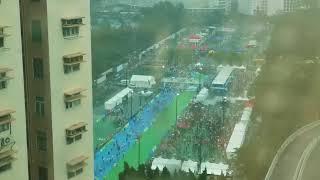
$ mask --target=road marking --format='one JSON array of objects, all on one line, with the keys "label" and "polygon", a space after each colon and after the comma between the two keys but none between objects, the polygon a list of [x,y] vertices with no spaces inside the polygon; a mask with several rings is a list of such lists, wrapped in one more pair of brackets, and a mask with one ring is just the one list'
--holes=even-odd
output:
[{"label": "road marking", "polygon": [[306,166],[307,161],[308,161],[311,154],[315,148],[316,146],[319,142],[320,137],[316,137],[318,138],[315,138],[309,143],[307,147],[304,151],[300,159],[294,175],[293,178],[293,180],[302,180],[302,176],[305,168]]},{"label": "road marking", "polygon": [[283,152],[291,142],[293,142],[297,137],[310,130],[315,128],[320,125],[320,120],[313,122],[304,126],[296,131],[287,138],[278,150],[274,158],[266,175],[265,180],[270,180],[271,176],[272,175],[275,168],[278,163],[280,157],[283,153]]}]

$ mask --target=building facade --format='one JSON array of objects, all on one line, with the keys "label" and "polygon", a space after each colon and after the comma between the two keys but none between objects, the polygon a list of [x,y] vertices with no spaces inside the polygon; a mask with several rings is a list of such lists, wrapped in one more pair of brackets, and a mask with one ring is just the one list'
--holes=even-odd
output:
[{"label": "building facade", "polygon": [[23,71],[21,36],[19,8],[19,1],[7,0],[2,0],[0,3],[0,180],[20,179],[27,180],[28,176],[27,149],[26,128],[25,105]]},{"label": "building facade", "polygon": [[243,14],[250,15],[258,15],[258,14],[270,16],[275,15],[281,13],[290,12],[294,11],[298,8],[299,8],[301,4],[301,0],[238,0],[238,11]]},{"label": "building facade", "polygon": [[231,9],[232,0],[209,0],[209,8],[213,8],[225,10],[225,12],[229,12]]},{"label": "building facade", "polygon": [[25,78],[26,106],[28,130],[28,142],[29,176],[31,180],[58,180],[66,179],[85,180],[94,179],[93,170],[93,138],[92,115],[92,92],[91,53],[90,0],[84,0],[80,1],[72,0],[29,0],[27,1],[21,1],[21,7],[22,31]]}]

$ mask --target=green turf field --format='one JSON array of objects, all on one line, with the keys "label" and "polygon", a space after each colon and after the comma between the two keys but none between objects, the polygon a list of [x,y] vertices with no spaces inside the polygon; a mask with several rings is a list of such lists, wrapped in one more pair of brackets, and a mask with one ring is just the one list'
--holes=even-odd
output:
[{"label": "green turf field", "polygon": [[[150,153],[154,147],[160,144],[162,138],[167,132],[176,122],[176,101],[174,101],[160,113],[158,115],[153,125],[142,135],[141,140],[141,151],[140,157],[141,163],[145,162],[145,161],[149,160]],[[108,180],[118,180],[118,174],[123,171],[123,165],[125,161],[129,163],[130,166],[137,168],[138,166],[138,142],[132,147],[131,147],[124,157],[113,169],[108,175],[105,179]],[[196,92],[183,92],[178,98],[178,114],[181,114]]]}]

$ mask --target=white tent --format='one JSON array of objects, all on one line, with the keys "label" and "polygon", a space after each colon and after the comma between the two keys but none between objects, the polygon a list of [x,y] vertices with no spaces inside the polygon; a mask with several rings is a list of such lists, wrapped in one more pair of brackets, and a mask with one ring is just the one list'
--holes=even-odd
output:
[{"label": "white tent", "polygon": [[203,101],[207,98],[209,94],[209,90],[206,88],[202,88],[198,95],[196,97],[196,101],[199,102]]},{"label": "white tent", "polygon": [[107,101],[105,103],[105,110],[110,111],[118,105],[122,103],[122,99],[126,96],[130,97],[132,95],[133,91],[133,90],[129,88],[126,88],[124,89],[117,94]]},{"label": "white tent", "polygon": [[234,154],[242,145],[244,141],[248,126],[249,120],[250,122],[250,117],[252,112],[252,108],[250,107],[246,107],[243,112],[240,122],[235,125],[233,132],[231,136],[227,147],[226,152],[228,159],[230,159],[236,154]]},{"label": "white tent", "polygon": [[153,169],[153,170],[157,168],[161,171],[162,171],[165,166],[169,171],[171,173],[175,173],[173,172],[177,171],[181,169],[181,160],[171,159],[166,159],[159,157],[160,158],[155,158],[152,163],[151,169]]},{"label": "white tent", "polygon": [[153,76],[137,75],[132,75],[130,82],[133,85],[138,88],[150,88],[154,85],[156,84],[155,78]]},{"label": "white tent", "polygon": [[219,163],[219,164],[207,162],[203,162],[205,163],[201,163],[201,174],[205,169],[207,170],[207,174],[214,175],[221,175],[221,171],[225,176],[227,174],[229,167],[227,164]]},{"label": "white tent", "polygon": [[181,170],[187,172],[189,172],[189,170],[194,173],[196,173],[197,169],[197,167],[198,163],[190,160],[186,161],[185,160],[182,164]]},{"label": "white tent", "polygon": [[252,112],[252,108],[250,107],[246,107],[243,112],[242,116],[241,117],[241,121],[250,121],[250,117]]}]

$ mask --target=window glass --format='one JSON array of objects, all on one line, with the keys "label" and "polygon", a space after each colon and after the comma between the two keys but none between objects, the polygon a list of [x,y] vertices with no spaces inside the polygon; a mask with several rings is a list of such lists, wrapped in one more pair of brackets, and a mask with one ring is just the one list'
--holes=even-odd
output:
[{"label": "window glass", "polygon": [[32,20],[31,28],[32,32],[31,37],[32,35],[32,41],[35,42],[40,43],[42,40],[42,35],[41,24],[40,20]]},{"label": "window glass", "polygon": [[44,131],[37,131],[37,147],[38,151],[47,151],[47,133]]}]

